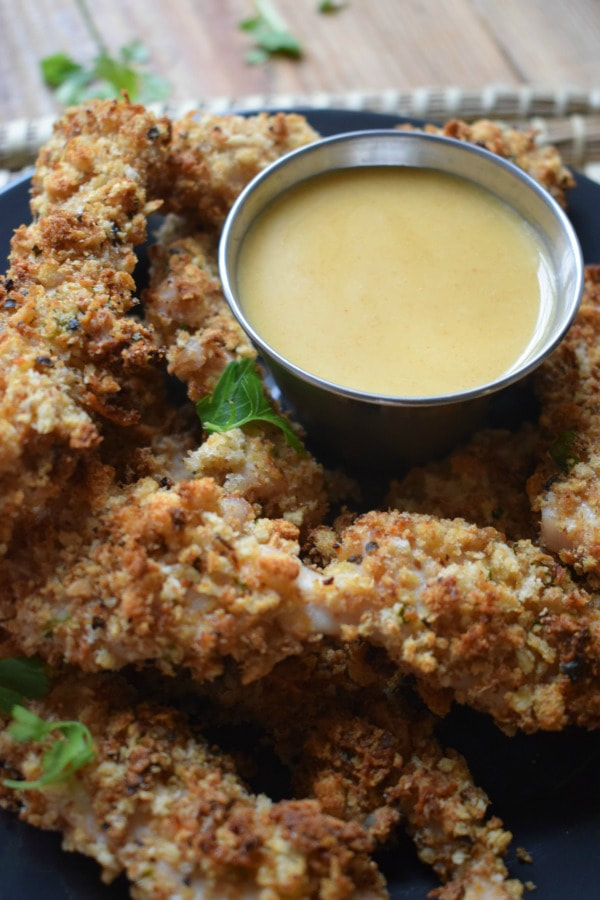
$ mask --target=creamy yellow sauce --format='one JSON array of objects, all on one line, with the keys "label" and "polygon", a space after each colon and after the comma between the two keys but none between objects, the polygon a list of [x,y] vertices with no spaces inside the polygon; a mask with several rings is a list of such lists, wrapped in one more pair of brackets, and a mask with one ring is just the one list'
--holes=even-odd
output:
[{"label": "creamy yellow sauce", "polygon": [[554,298],[546,255],[538,236],[515,212],[489,192],[465,180],[433,170],[381,167],[343,170],[311,178],[275,199],[251,226],[240,251],[238,288],[242,310],[259,335],[277,352],[306,371],[342,386],[384,395],[434,397],[488,384],[514,368],[543,328]]}]

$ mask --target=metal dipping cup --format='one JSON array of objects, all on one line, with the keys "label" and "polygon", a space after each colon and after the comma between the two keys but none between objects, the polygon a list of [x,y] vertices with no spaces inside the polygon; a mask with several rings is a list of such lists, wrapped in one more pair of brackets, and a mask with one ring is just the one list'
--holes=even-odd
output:
[{"label": "metal dipping cup", "polygon": [[[344,133],[303,147],[278,160],[253,179],[237,199],[224,225],[219,251],[219,267],[225,295],[236,318],[259,351],[293,413],[306,429],[310,444],[338,463],[380,474],[398,472],[444,454],[484,422],[492,393],[504,390],[534,370],[560,342],[577,311],[583,288],[583,260],[577,237],[565,213],[544,189],[515,165],[481,148],[450,138],[418,132],[385,130]],[[499,379],[467,391],[440,396],[410,397],[379,395],[337,385],[314,375],[287,360],[258,333],[245,315],[237,277],[239,254],[244,237],[255,218],[276,196],[308,178],[335,170],[368,166],[405,166],[437,170],[469,180],[502,199],[536,230],[546,248],[556,287],[555,303],[544,330],[517,367]]]}]

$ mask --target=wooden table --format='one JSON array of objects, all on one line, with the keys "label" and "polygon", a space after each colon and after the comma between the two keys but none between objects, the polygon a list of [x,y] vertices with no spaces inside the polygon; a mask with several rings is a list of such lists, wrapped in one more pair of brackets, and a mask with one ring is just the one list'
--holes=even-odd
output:
[{"label": "wooden table", "polygon": [[[174,101],[190,98],[241,97],[250,94],[336,92],[390,88],[403,89],[426,85],[478,88],[494,82],[512,86],[530,84],[556,88],[575,86],[589,91],[600,85],[600,2],[592,0],[458,0],[350,0],[342,11],[329,15],[318,14],[316,0],[273,0],[304,47],[304,57],[298,62],[279,58],[259,66],[248,66],[243,59],[251,41],[238,27],[238,22],[252,13],[252,0],[97,0],[93,14],[99,31],[111,51],[138,37],[149,47],[153,69],[171,81]],[[37,117],[59,111],[51,93],[43,84],[39,72],[39,59],[62,50],[83,61],[93,57],[94,45],[74,0],[0,0],[0,122],[22,117]]]}]

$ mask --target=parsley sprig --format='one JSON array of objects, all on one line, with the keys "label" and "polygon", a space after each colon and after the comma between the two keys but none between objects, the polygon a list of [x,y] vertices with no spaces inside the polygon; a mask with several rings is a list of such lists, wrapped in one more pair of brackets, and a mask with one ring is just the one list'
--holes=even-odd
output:
[{"label": "parsley sprig", "polygon": [[248,52],[245,57],[246,62],[252,65],[264,63],[271,55],[281,54],[294,58],[300,58],[303,54],[303,50],[299,41],[291,32],[287,24],[278,11],[269,0],[254,0],[256,15],[242,21],[239,25],[240,29],[251,35],[255,43],[255,47]]},{"label": "parsley sprig", "polygon": [[80,64],[67,54],[60,52],[44,58],[40,64],[42,75],[46,84],[55,89],[57,100],[67,106],[77,104],[93,98],[105,98],[120,97],[124,90],[131,99],[146,103],[165,99],[170,94],[170,86],[167,80],[143,68],[149,58],[148,49],[139,41],[133,41],[121,47],[116,57],[111,56],[97,28],[84,0],[76,0],[79,10],[98,51],[89,65]]},{"label": "parsley sprig", "polygon": [[64,780],[83,766],[92,761],[95,755],[92,736],[86,726],[76,721],[46,721],[22,705],[24,701],[42,698],[48,690],[48,680],[42,663],[37,659],[12,658],[0,660],[0,712],[13,715],[8,731],[17,742],[46,742],[50,736],[56,735],[43,752],[42,759],[42,773],[39,779],[30,781],[5,779],[2,784],[13,789],[38,789]]},{"label": "parsley sprig", "polygon": [[230,362],[221,376],[212,394],[197,403],[196,408],[204,429],[209,433],[221,433],[254,421],[266,421],[280,428],[284,433],[287,443],[301,452],[302,445],[286,420],[274,412],[265,396],[262,384],[255,370],[254,363],[250,358]]}]

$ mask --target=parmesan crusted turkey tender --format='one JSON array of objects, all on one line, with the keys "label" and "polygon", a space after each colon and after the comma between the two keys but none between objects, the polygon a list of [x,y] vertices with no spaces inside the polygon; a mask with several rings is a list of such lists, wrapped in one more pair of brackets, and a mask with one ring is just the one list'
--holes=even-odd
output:
[{"label": "parmesan crusted turkey tender", "polygon": [[[356,823],[345,823],[322,812],[316,800],[271,802],[265,795],[252,795],[238,778],[229,759],[210,746],[172,710],[145,703],[120,676],[84,676],[70,672],[59,678],[46,698],[31,705],[34,712],[49,720],[78,719],[92,731],[97,758],[69,779],[42,791],[15,792],[0,786],[0,805],[16,809],[25,821],[42,828],[62,831],[64,849],[81,851],[99,861],[105,882],[124,871],[131,883],[131,896],[140,900],[243,900],[305,900],[312,897],[333,900],[385,897],[384,881],[367,855],[373,843]],[[40,774],[43,745],[33,743],[17,744],[5,730],[0,733],[1,776],[34,779]]]}]

